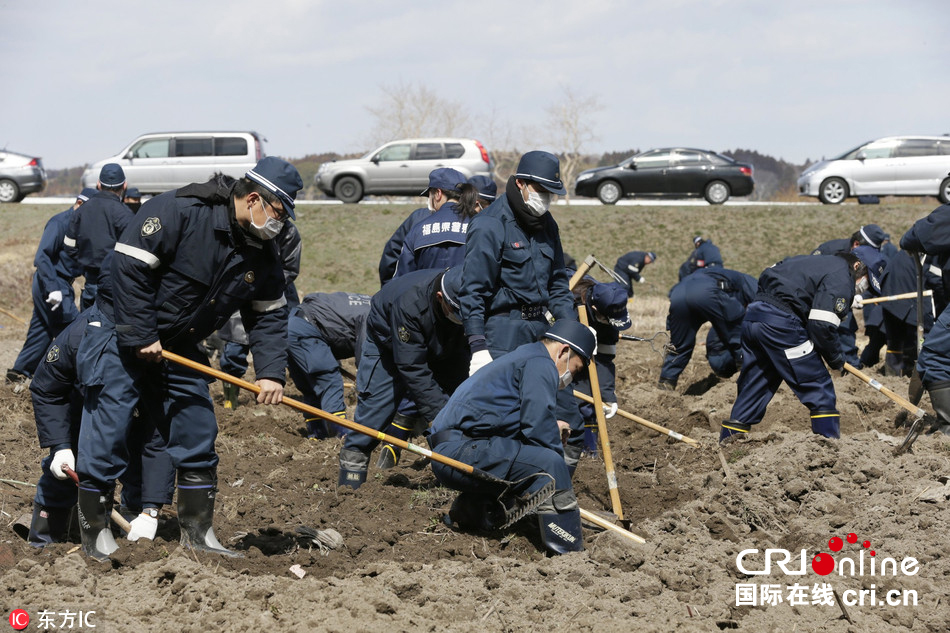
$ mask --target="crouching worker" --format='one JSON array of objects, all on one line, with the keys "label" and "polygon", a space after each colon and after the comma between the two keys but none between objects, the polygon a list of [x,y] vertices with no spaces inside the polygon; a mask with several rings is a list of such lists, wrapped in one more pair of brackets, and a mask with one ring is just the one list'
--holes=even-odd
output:
[{"label": "crouching worker", "polygon": [[773,396],[784,380],[810,412],[812,432],[834,439],[840,438],[840,415],[836,408],[836,395],[831,377],[822,360],[833,370],[842,370],[845,360],[838,334],[839,323],[850,313],[853,297],[868,288],[867,267],[852,253],[840,253],[836,255],[799,256],[786,259],[765,270],[759,278],[757,294],[745,313],[741,336],[743,363],[737,386],[737,397],[729,420],[722,422],[720,443],[732,441],[747,434],[753,425],[761,421]]},{"label": "crouching worker", "polygon": [[439,463],[431,463],[439,483],[462,492],[451,507],[449,518],[462,529],[502,529],[536,508],[543,543],[550,552],[557,554],[583,550],[580,513],[561,442],[568,429],[558,423],[555,412],[557,391],[568,386],[575,375],[585,370],[595,352],[596,340],[590,329],[576,321],[559,319],[537,342],[525,344],[500,357],[462,383],[433,422],[428,441],[432,450],[514,483],[509,486],[489,483]]}]

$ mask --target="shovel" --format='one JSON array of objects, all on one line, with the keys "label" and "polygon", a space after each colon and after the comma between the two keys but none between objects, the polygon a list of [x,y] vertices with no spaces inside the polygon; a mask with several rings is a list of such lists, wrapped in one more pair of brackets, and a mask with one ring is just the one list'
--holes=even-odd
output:
[{"label": "shovel", "polygon": [[[131,530],[131,524],[113,507],[110,517],[113,523],[117,524],[127,535]],[[63,465],[62,469],[74,482],[79,487],[79,481],[77,473],[67,466]]]},{"label": "shovel", "polygon": [[905,439],[894,451],[894,455],[901,455],[909,450],[926,425],[934,423],[936,419],[923,410],[897,394],[869,376],[846,362],[843,369],[860,378],[871,387],[879,391],[916,417]]},{"label": "shovel", "polygon": [[[394,445],[445,465],[483,481],[508,487],[515,483],[500,478],[482,470],[432,451],[428,448],[411,443],[319,409],[285,396],[281,403],[294,409],[326,420],[360,433]],[[162,354],[163,358],[199,372],[238,386],[254,393],[260,393],[261,387],[163,349]],[[642,538],[620,527],[611,524],[610,530],[624,532],[627,537],[638,542],[645,542]],[[596,516],[582,509],[582,517],[589,519],[587,515]],[[590,519],[594,523],[600,526],[604,522],[601,518],[600,522]],[[533,508],[522,509],[522,516]]]}]

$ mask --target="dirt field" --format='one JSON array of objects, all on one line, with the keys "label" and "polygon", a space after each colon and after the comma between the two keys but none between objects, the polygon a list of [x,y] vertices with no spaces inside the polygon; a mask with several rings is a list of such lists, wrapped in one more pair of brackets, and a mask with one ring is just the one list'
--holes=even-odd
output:
[{"label": "dirt field", "polygon": [[[719,381],[711,373],[699,346],[675,393],[655,388],[662,356],[643,343],[621,342],[618,357],[618,394],[621,408],[702,442],[701,449],[656,434],[618,416],[608,425],[623,511],[647,545],[636,545],[610,532],[585,528],[586,551],[551,559],[540,553],[535,522],[526,519],[504,534],[455,533],[439,521],[454,498],[413,455],[385,474],[371,469],[369,482],[358,491],[336,490],[338,440],[316,442],[303,439],[303,417],[288,408],[255,407],[245,394],[237,411],[223,410],[219,384],[212,387],[219,415],[220,484],[214,529],[221,541],[246,554],[239,560],[181,550],[172,509],[168,509],[155,542],[121,542],[111,564],[96,564],[66,543],[34,551],[14,535],[10,523],[31,508],[31,486],[0,482],[0,603],[4,617],[13,609],[25,609],[33,620],[28,630],[61,630],[65,612],[94,611],[95,631],[513,631],[840,631],[845,632],[946,631],[950,616],[950,485],[950,437],[920,437],[912,453],[893,458],[892,448],[904,435],[892,428],[897,406],[853,377],[835,377],[844,439],[830,442],[809,433],[807,411],[784,386],[748,443],[717,452],[718,423],[730,413],[736,381]],[[0,478],[35,483],[40,457],[29,396],[0,386]],[[18,245],[0,256],[0,271],[14,281],[0,287],[0,306],[26,317],[31,251]],[[600,512],[611,507],[602,459],[584,457],[574,479],[582,508]],[[809,561],[805,575],[786,575],[776,565],[763,577],[741,573],[736,558],[742,550],[789,549],[791,572],[799,569],[802,548]],[[916,592],[917,606],[869,605],[847,606],[850,623],[836,604],[810,604],[824,582],[846,598],[851,590],[875,590],[875,601]],[[865,561],[865,574],[820,576],[811,569],[812,556],[829,550],[829,539],[852,533],[859,539],[832,556]],[[664,327],[666,305],[662,288],[634,302],[632,335],[650,336]],[[12,366],[26,327],[0,316],[0,369]],[[338,530],[346,545],[327,552],[294,537],[296,527]],[[780,588],[781,603],[764,606],[737,606],[737,585]],[[875,560],[916,558],[916,575],[870,575],[870,549]],[[749,572],[764,568],[763,555],[747,555],[743,564]],[[874,376],[899,393],[906,393],[906,379],[880,377]],[[40,611],[55,613],[52,628],[38,629]],[[686,255],[671,252],[664,263],[673,270]],[[789,605],[789,591],[798,582],[806,592]],[[307,574],[300,579],[289,570],[297,564]]]}]

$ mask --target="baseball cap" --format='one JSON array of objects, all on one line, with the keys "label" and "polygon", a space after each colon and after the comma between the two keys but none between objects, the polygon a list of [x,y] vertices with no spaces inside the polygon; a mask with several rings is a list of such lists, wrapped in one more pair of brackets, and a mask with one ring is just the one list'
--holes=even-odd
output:
[{"label": "baseball cap", "polygon": [[245,177],[257,183],[275,195],[281,202],[290,219],[295,219],[295,197],[303,185],[299,172],[291,163],[278,158],[269,156],[261,159],[254,168],[246,172]]},{"label": "baseball cap", "polygon": [[553,194],[562,195],[568,193],[560,177],[558,158],[553,154],[545,151],[536,150],[525,153],[520,159],[517,170],[514,176],[519,179],[532,181],[537,183]]}]

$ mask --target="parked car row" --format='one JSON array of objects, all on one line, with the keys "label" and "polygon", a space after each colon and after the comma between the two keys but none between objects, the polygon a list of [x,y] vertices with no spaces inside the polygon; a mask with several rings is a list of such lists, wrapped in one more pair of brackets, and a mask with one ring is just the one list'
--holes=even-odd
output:
[{"label": "parked car row", "polygon": [[[853,196],[936,196],[942,203],[950,204],[950,136],[892,136],[865,143],[833,159],[820,161],[804,170],[797,182],[799,195],[816,197],[826,204],[838,204]],[[596,197],[604,204],[614,204],[626,197],[703,197],[711,204],[721,204],[734,196],[749,196],[754,190],[753,166],[709,150],[674,147],[654,149],[631,156],[616,165],[586,170],[577,176],[573,190],[577,196]],[[124,168],[129,186],[138,188],[143,194],[155,194],[206,180],[217,171],[238,179],[264,155],[262,137],[253,131],[152,133],[140,136],[114,156],[93,163],[82,173],[82,187],[95,187],[102,164],[117,162]],[[429,172],[438,167],[453,167],[469,178],[478,175],[492,177],[495,164],[484,144],[471,138],[422,138],[391,141],[356,159],[331,161],[322,164],[314,178],[315,186],[326,194],[352,204],[369,195],[416,195],[426,188]],[[48,179],[40,158],[0,150],[0,202],[16,202],[45,188]]]}]

